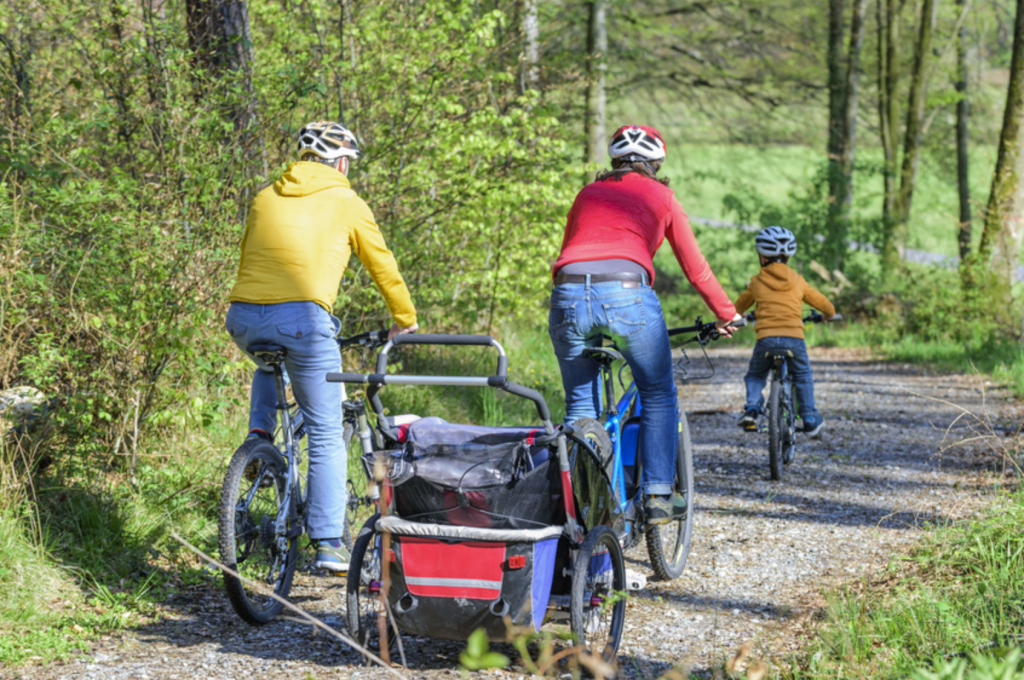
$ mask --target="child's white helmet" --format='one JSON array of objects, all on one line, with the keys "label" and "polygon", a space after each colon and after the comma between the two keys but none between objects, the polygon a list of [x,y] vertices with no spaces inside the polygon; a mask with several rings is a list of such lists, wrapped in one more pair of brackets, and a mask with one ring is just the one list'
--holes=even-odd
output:
[{"label": "child's white helmet", "polygon": [[766,257],[791,256],[796,252],[796,240],[794,234],[788,229],[777,226],[770,226],[758,232],[755,238],[755,248],[758,253]]},{"label": "child's white helmet", "polygon": [[342,157],[359,158],[358,142],[352,132],[340,124],[329,121],[316,121],[305,125],[298,133],[298,148],[300,155],[304,152],[311,152],[329,161],[335,161]]}]

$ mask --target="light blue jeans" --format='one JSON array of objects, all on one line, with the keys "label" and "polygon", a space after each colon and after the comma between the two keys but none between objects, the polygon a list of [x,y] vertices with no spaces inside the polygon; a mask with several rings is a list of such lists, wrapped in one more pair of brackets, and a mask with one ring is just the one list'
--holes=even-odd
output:
[{"label": "light blue jeans", "polygon": [[335,337],[340,329],[340,321],[313,302],[289,302],[266,305],[232,302],[226,318],[226,328],[235,344],[259,364],[252,382],[249,427],[271,432],[275,430],[277,415],[277,393],[272,371],[247,351],[249,346],[260,343],[276,343],[287,349],[285,364],[296,400],[303,413],[308,434],[308,487],[307,530],[312,540],[340,538],[343,534],[346,503],[347,451],[343,438],[342,393],[341,384],[326,382],[326,373],[341,370],[340,351]]},{"label": "light blue jeans", "polygon": [[619,282],[575,283],[556,286],[552,292],[548,331],[560,366],[566,401],[565,423],[569,424],[581,417],[598,418],[602,396],[597,362],[582,356],[583,349],[599,345],[601,334],[612,336],[631,369],[639,392],[642,406],[639,451],[643,472],[643,488],[647,495],[668,495],[673,493],[678,449],[678,406],[669,339],[660,303],[654,291],[648,286],[625,290]]}]

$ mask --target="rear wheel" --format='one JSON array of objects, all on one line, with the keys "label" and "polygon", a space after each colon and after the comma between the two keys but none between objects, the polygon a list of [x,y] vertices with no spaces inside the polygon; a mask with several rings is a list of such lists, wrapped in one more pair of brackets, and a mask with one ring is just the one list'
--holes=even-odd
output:
[{"label": "rear wheel", "polygon": [[784,435],[782,446],[782,461],[784,465],[789,465],[792,461],[794,456],[795,448],[796,421],[793,397],[793,385],[792,381],[787,381],[786,388],[781,400],[780,406],[782,410],[782,423]]},{"label": "rear wheel", "polygon": [[579,437],[587,441],[594,450],[610,480],[612,476],[614,461],[614,449],[608,433],[600,422],[591,418],[581,418],[573,422],[572,426]]},{"label": "rear wheel", "polygon": [[288,482],[286,463],[274,445],[259,439],[249,439],[237,450],[229,464],[223,485],[219,513],[219,550],[222,563],[240,575],[242,579],[224,573],[225,588],[232,606],[242,619],[253,625],[264,625],[281,612],[283,604],[272,597],[270,592],[285,598],[291,588],[298,552],[298,537],[279,540],[276,534],[276,524],[279,512],[288,512],[282,505]]},{"label": "rear wheel", "polygon": [[781,480],[783,451],[785,432],[785,425],[783,419],[783,412],[781,393],[781,381],[773,377],[770,389],[768,408],[769,454],[771,480]]},{"label": "rear wheel", "polygon": [[603,524],[588,532],[576,556],[573,564],[570,609],[571,629],[579,644],[584,645],[588,653],[607,662],[614,661],[621,638],[625,614],[625,603],[626,586],[624,561],[621,547],[614,532]]},{"label": "rear wheel", "polygon": [[666,524],[652,526],[647,533],[648,552],[655,575],[661,580],[671,580],[679,577],[684,570],[691,544],[695,501],[692,446],[686,416],[680,402],[676,482],[675,483],[676,493],[686,499],[687,511],[685,518]]},{"label": "rear wheel", "polygon": [[[354,542],[347,579],[347,600],[346,605],[349,631],[355,641],[372,653],[378,654],[380,650],[380,637],[379,632],[380,592],[382,581],[382,552],[381,537],[375,528],[379,515],[375,514],[366,520]],[[394,644],[395,638],[392,622],[387,619],[387,640],[389,648]]]}]

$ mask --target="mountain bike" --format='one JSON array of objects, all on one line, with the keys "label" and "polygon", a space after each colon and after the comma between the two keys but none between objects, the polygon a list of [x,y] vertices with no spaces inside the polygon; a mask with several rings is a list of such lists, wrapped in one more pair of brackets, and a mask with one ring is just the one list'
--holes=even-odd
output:
[{"label": "mountain bike", "polygon": [[[291,587],[299,556],[299,541],[306,531],[305,518],[308,463],[304,417],[297,404],[288,402],[287,379],[284,364],[286,349],[279,344],[250,345],[249,351],[273,370],[278,399],[279,423],[272,442],[256,437],[248,438],[232,456],[223,482],[219,514],[218,544],[222,563],[255,585],[225,573],[224,582],[230,603],[242,619],[253,625],[264,625],[282,611],[284,605],[266,593],[271,591],[280,597],[286,597]],[[370,429],[363,400],[349,400],[343,388],[344,438],[351,462],[383,446]],[[344,541],[351,547],[350,527],[376,512],[378,501],[376,485],[370,481],[368,470],[350,464]],[[362,348],[373,351],[387,343],[387,331],[376,331],[338,340],[340,349]]]},{"label": "mountain bike", "polygon": [[[684,518],[668,524],[650,526],[646,524],[643,507],[643,474],[637,450],[642,406],[638,389],[633,381],[626,387],[623,376],[628,365],[610,337],[602,336],[602,346],[585,349],[583,355],[598,363],[603,390],[600,422],[584,417],[572,425],[592,442],[601,457],[626,522],[619,533],[620,544],[627,550],[635,546],[645,536],[653,570],[660,580],[676,579],[684,569],[692,538],[694,486],[692,445],[684,409],[679,400],[678,448],[675,492],[687,499],[688,511]],[[714,368],[706,351],[706,345],[721,336],[714,322],[704,323],[699,316],[694,325],[669,329],[668,333],[673,349],[682,349],[682,355],[674,364],[674,376],[681,381],[708,379],[714,375]],[[699,346],[710,370],[708,374],[690,375],[687,368],[692,364],[684,348],[693,342]],[[621,398],[616,399],[612,365],[621,361],[617,379],[624,391]],[[745,326],[745,320],[736,323]]]},{"label": "mountain bike", "polygon": [[[782,349],[767,350],[766,357],[773,361],[769,376],[769,396],[765,409],[762,413],[757,427],[758,431],[768,433],[769,443],[768,447],[771,479],[777,481],[781,479],[783,466],[791,463],[794,458],[797,432],[796,423],[798,408],[793,378],[788,368],[788,360],[793,356],[790,350]],[[842,316],[837,314],[827,319],[816,311],[803,318],[803,323],[811,323],[834,322],[842,320]],[[755,314],[747,314],[747,320],[756,321]]]}]

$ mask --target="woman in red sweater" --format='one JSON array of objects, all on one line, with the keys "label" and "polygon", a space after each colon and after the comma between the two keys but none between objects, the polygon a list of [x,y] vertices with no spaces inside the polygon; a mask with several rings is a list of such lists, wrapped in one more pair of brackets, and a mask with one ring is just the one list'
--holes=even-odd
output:
[{"label": "woman in red sweater", "polygon": [[665,154],[665,142],[655,129],[644,126],[624,126],[614,134],[609,147],[613,170],[603,172],[579,193],[569,213],[559,258],[553,266],[554,286],[551,298],[549,333],[559,362],[566,399],[566,424],[583,417],[597,418],[600,406],[599,369],[595,362],[581,355],[585,348],[598,345],[601,335],[612,335],[631,369],[643,404],[639,453],[643,471],[647,524],[663,524],[683,518],[687,513],[686,500],[673,492],[678,444],[678,407],[667,328],[658,298],[651,287],[655,275],[652,257],[666,238],[686,276],[717,317],[719,330],[728,337],[735,329],[731,324],[740,318],[700,251],[687,218],[666,180],[656,178]]}]

